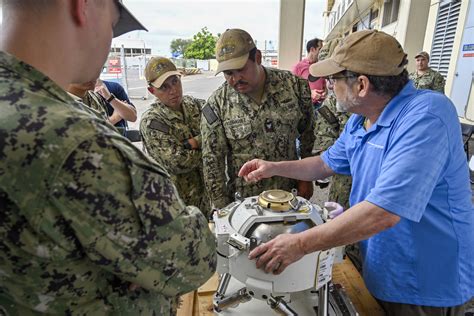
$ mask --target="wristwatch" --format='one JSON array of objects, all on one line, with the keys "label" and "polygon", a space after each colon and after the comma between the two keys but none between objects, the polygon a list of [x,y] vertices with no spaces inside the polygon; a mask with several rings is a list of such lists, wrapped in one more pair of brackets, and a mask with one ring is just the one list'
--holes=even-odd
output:
[{"label": "wristwatch", "polygon": [[107,100],[108,104],[109,103],[115,99],[116,97],[112,92],[110,96]]},{"label": "wristwatch", "polygon": [[192,150],[193,149],[191,144],[190,144],[188,140],[184,140],[183,143],[184,148],[190,150]]}]

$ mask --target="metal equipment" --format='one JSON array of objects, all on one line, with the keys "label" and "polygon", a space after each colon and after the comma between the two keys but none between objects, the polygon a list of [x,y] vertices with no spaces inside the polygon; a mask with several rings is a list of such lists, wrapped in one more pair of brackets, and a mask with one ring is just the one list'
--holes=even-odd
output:
[{"label": "metal equipment", "polygon": [[[214,297],[214,311],[219,312],[249,301],[254,298],[266,302],[271,309],[280,315],[335,315],[335,308],[329,308],[333,299],[328,299],[334,289],[330,285],[332,266],[336,256],[335,248],[308,254],[289,266],[280,275],[268,274],[261,270],[256,268],[255,261],[247,259],[249,252],[259,245],[270,240],[283,233],[298,233],[324,223],[327,214],[324,210],[305,199],[296,196],[296,191],[290,192],[279,190],[270,190],[263,192],[258,196],[243,199],[236,195],[236,201],[221,209],[215,211],[213,216],[218,244],[218,272],[220,276],[220,281],[218,289]],[[310,303],[310,312],[296,312],[295,307],[297,302],[304,300],[307,307]],[[226,293],[231,279],[237,280],[239,284],[238,290],[233,293]],[[358,315],[355,312],[343,315]],[[344,301],[340,298],[338,302]]]}]

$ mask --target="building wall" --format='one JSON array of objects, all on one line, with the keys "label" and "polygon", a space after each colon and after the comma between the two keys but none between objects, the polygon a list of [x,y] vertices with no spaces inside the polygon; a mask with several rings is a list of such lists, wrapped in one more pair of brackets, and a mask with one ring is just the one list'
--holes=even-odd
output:
[{"label": "building wall", "polygon": [[[326,40],[352,32],[354,24],[363,19],[369,9],[379,9],[379,16],[372,26],[396,37],[408,55],[409,63],[407,67],[409,72],[415,71],[415,65],[414,57],[420,50],[431,52],[439,7],[441,3],[446,3],[451,0],[400,0],[398,19],[389,25],[382,26],[384,11],[384,6],[388,2],[381,0],[376,0],[369,2],[365,0],[357,0],[358,6],[364,8],[354,15],[355,0],[350,1],[351,9],[341,10],[344,3],[347,8],[347,0],[336,0],[327,2],[328,12],[325,17],[327,29],[325,34]],[[460,12],[446,79],[446,93],[454,102],[460,95],[468,101],[455,102],[460,115],[469,120],[474,121],[474,84],[471,76],[465,74],[474,72],[474,57],[462,57],[462,45],[474,43],[469,37],[474,28],[474,3],[470,0],[461,0]],[[335,25],[330,21],[339,18]],[[464,104],[468,105],[464,112]]]},{"label": "building wall", "polygon": [[425,51],[430,52],[434,36],[435,24],[436,24],[437,14],[439,6],[439,0],[431,0],[429,9],[427,22],[426,27],[425,35],[423,43],[423,51]]},{"label": "building wall", "polygon": [[398,17],[397,21],[387,26],[381,28],[381,30],[394,36],[400,42],[408,56],[409,62],[407,69],[410,72],[415,71],[415,67],[414,56],[423,49],[423,43],[425,35],[426,25],[428,19],[430,3],[430,0],[401,0]]},{"label": "building wall", "polygon": [[292,66],[298,62],[302,54],[304,20],[305,0],[280,0],[280,10],[279,45],[278,68],[287,70],[291,70]]},{"label": "building wall", "polygon": [[[460,52],[462,38],[468,12],[469,0],[462,0],[461,5],[459,16],[458,25],[452,50],[451,60],[449,66],[448,74],[446,80],[446,84],[445,93],[449,96],[451,92],[456,69],[456,65],[458,61],[458,57]],[[424,38],[424,42],[423,47],[427,52],[431,51],[435,29],[437,16],[440,3],[440,0],[431,0],[429,14],[429,16],[426,27],[426,34]]]},{"label": "building wall", "polygon": [[378,15],[372,22],[372,27],[385,32],[395,37],[404,48],[408,55],[409,61],[407,68],[410,73],[415,70],[414,56],[423,49],[423,44],[425,36],[426,24],[429,18],[430,0],[400,0],[397,20],[390,24],[382,26],[385,2],[380,0],[368,1],[358,0],[357,3],[353,0],[347,8],[347,0],[336,0],[332,6],[331,11],[336,13],[328,13],[325,18],[328,26],[331,24],[329,20],[340,17],[336,25],[339,30],[335,35],[333,29],[328,29],[326,35],[332,38],[336,36],[343,36],[348,33],[352,33],[353,29],[356,29],[355,24],[358,24],[358,29],[361,29],[360,21],[365,19],[372,9],[372,11],[378,10]]}]

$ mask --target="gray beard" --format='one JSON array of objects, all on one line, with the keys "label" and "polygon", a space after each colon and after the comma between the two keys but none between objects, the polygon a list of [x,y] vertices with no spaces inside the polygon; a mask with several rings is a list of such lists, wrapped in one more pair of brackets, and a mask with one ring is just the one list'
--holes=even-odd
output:
[{"label": "gray beard", "polygon": [[336,108],[338,112],[347,112],[347,110],[340,102],[336,101]]}]

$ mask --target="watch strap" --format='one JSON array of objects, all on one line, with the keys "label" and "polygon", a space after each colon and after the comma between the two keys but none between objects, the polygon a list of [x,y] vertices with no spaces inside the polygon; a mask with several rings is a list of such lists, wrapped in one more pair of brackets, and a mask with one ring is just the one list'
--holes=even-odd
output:
[{"label": "watch strap", "polygon": [[109,103],[115,99],[116,97],[112,92],[110,96],[107,100],[108,104]]}]

